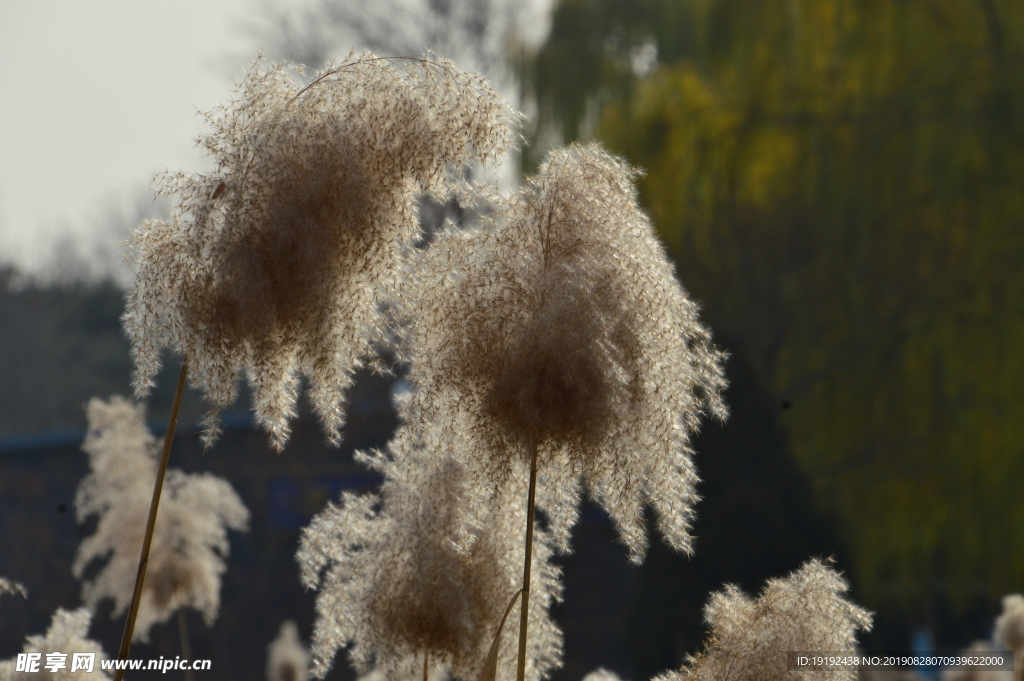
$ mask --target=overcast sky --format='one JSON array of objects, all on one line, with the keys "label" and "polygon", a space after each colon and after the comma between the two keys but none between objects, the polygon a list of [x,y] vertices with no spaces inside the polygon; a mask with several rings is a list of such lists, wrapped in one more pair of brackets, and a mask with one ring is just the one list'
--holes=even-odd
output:
[{"label": "overcast sky", "polygon": [[257,0],[176,0],[169,2],[129,0],[0,0],[0,157],[0,259],[31,267],[41,262],[55,236],[69,230],[85,231],[117,202],[132,203],[150,183],[155,170],[196,170],[202,161],[193,141],[203,129],[196,110],[207,110],[225,99],[244,72],[245,54],[255,50],[255,41],[243,31],[246,12],[259,11]]},{"label": "overcast sky", "polygon": [[[198,114],[228,100],[260,46],[249,25],[267,26],[266,1],[293,10],[309,0],[175,0],[171,2],[129,0],[0,0],[0,167],[0,264],[11,261],[29,272],[51,263],[55,243],[70,236],[89,254],[97,243],[107,248],[103,259],[120,268],[119,245],[124,235],[110,229],[111,224],[131,225],[138,220],[132,206],[152,204],[148,189],[156,172],[201,170],[210,167],[193,142],[205,128]],[[538,44],[545,34],[549,0],[510,0],[521,25],[516,34]],[[403,7],[406,0],[395,0],[394,7]],[[111,213],[121,213],[121,220],[111,219]]]}]

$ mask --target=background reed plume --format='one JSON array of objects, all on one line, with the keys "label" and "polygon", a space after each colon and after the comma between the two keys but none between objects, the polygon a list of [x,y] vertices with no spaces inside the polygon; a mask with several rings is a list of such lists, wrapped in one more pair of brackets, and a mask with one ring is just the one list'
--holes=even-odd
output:
[{"label": "background reed plume", "polygon": [[1024,678],[1024,638],[1024,596],[1017,594],[1012,594],[1004,597],[1002,601],[1003,608],[1002,612],[995,622],[995,632],[994,637],[996,642],[1014,655],[1014,671],[1013,678],[1017,680]]},{"label": "background reed plume", "polygon": [[[94,515],[100,517],[94,534],[81,542],[73,567],[75,576],[81,579],[94,560],[107,561],[95,576],[83,583],[82,600],[91,608],[106,597],[114,600],[113,617],[122,614],[129,605],[138,567],[140,551],[156,473],[158,441],[145,426],[143,408],[117,396],[106,402],[93,398],[87,408],[89,429],[82,449],[89,455],[92,472],[81,482],[74,502],[79,523]],[[220,597],[220,582],[229,548],[227,529],[245,530],[250,514],[228,482],[209,474],[187,474],[175,469],[167,472],[163,498],[155,529],[155,539],[133,638],[145,640],[152,625],[166,621],[178,608],[191,607],[201,612],[209,625],[216,619]]]},{"label": "background reed plume", "polygon": [[423,253],[403,299],[412,322],[408,337],[413,391],[409,419],[422,433],[428,448],[448,446],[467,461],[467,527],[489,506],[488,497],[510,480],[523,478],[532,447],[538,447],[538,506],[546,511],[554,538],[566,550],[581,491],[581,478],[614,520],[634,562],[642,560],[647,544],[642,508],[649,503],[657,510],[659,528],[674,549],[688,551],[696,475],[690,460],[689,439],[705,413],[724,419],[722,353],[712,345],[709,333],[698,321],[697,308],[680,286],[647,217],[637,205],[633,170],[595,145],[569,147],[551,153],[537,175],[506,206],[497,230],[445,233]]},{"label": "background reed plume", "polygon": [[289,620],[283,623],[277,636],[268,647],[267,681],[308,681],[309,673],[310,654],[300,640],[297,626],[294,621]]},{"label": "background reed plume", "polygon": [[447,171],[475,160],[493,164],[517,139],[511,127],[517,117],[481,76],[460,71],[450,62],[428,58],[405,61],[405,68],[366,52],[321,72],[304,88],[290,74],[301,66],[255,64],[241,85],[240,98],[206,115],[212,130],[198,140],[216,162],[213,172],[165,175],[157,190],[176,202],[171,220],[144,222],[131,239],[139,264],[134,288],[129,295],[123,323],[132,341],[137,397],[150,391],[163,348],[170,347],[187,357],[193,377],[212,406],[205,433],[208,445],[217,435],[216,411],[235,401],[238,373],[244,371],[253,388],[256,414],[278,450],[287,442],[290,418],[294,416],[300,371],[309,377],[311,401],[333,443],[341,439],[344,393],[372,338],[382,330],[377,305],[387,284],[397,276],[402,250],[418,235],[416,200],[423,191],[443,196],[454,187]]},{"label": "background reed plume", "polygon": [[681,670],[660,675],[653,681],[779,681],[796,679],[838,681],[851,681],[858,676],[855,668],[820,671],[787,671],[787,654],[800,651],[854,652],[856,645],[855,633],[859,630],[869,630],[872,622],[871,614],[847,600],[848,585],[835,570],[818,560],[810,560],[788,577],[769,580],[758,598],[751,598],[733,584],[712,595],[705,608],[705,619],[711,630],[702,653],[688,657]]},{"label": "background reed plume", "polygon": [[[456,678],[471,679],[478,677],[507,603],[520,587],[519,579],[524,557],[522,537],[525,526],[525,485],[512,488],[479,530],[479,536],[469,551],[461,552],[452,542],[459,500],[467,491],[463,467],[453,458],[421,447],[406,429],[393,440],[386,452],[360,456],[363,462],[385,475],[380,496],[344,494],[339,505],[329,505],[303,532],[298,557],[305,586],[318,589],[316,625],[313,638],[314,676],[324,677],[337,650],[351,644],[348,655],[361,674],[375,668],[387,678],[421,677],[426,653],[431,668],[444,667]],[[528,653],[527,678],[540,680],[561,662],[561,634],[547,610],[560,595],[559,570],[549,562],[551,547],[546,535],[540,534],[533,559],[537,574]],[[506,625],[498,664],[498,680],[515,676],[517,633]],[[519,617],[517,605],[510,617]]]},{"label": "background reed plume", "polygon": [[[101,661],[108,659],[100,644],[87,638],[92,616],[91,611],[85,607],[71,612],[58,608],[45,635],[34,635],[26,637],[22,653],[41,653],[39,670],[35,672],[16,671],[16,658],[0,662],[0,679],[7,681],[107,681],[111,678],[100,668]],[[71,673],[73,653],[95,653],[95,659],[92,673],[81,669]],[[57,652],[67,654],[64,668],[54,671],[46,670],[47,654]]]},{"label": "background reed plume", "polygon": [[21,594],[23,597],[27,595],[27,591],[22,584],[10,580],[6,578],[0,577],[0,596],[7,594]]}]

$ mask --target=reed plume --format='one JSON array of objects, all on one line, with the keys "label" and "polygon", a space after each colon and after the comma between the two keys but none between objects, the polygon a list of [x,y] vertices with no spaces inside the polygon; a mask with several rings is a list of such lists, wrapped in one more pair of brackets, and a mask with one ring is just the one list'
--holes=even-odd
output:
[{"label": "reed plume", "polygon": [[1024,597],[1019,594],[1012,594],[1004,597],[1002,601],[1003,610],[995,622],[995,640],[1008,650],[1017,653],[1024,653]]},{"label": "reed plume", "polygon": [[399,63],[365,53],[322,71],[304,88],[290,74],[301,66],[255,64],[241,85],[240,97],[206,115],[211,130],[198,140],[216,163],[211,173],[167,174],[157,189],[176,203],[170,220],[144,222],[131,238],[139,268],[123,321],[132,343],[137,397],[148,395],[160,365],[160,352],[169,346],[188,358],[193,378],[211,405],[204,438],[209,445],[218,433],[216,413],[236,399],[238,374],[245,373],[253,390],[256,416],[278,450],[284,446],[295,411],[300,372],[309,378],[310,398],[332,442],[338,443],[344,420],[344,393],[382,323],[377,307],[399,271],[403,252],[418,234],[416,199],[425,191],[444,198],[455,187],[448,170],[475,160],[494,164],[517,140],[511,126],[518,118],[480,75],[459,71],[452,63],[430,57]]},{"label": "reed plume", "polygon": [[408,670],[410,672],[401,676],[394,676],[388,677],[380,669],[375,669],[363,675],[359,676],[357,681],[448,681],[450,677],[446,668],[442,665],[430,665],[425,678],[422,670],[417,669],[417,664],[415,660],[409,660],[406,664],[400,665],[400,669]]},{"label": "reed plume", "polygon": [[27,592],[24,586],[18,582],[14,582],[6,578],[0,577],[0,596],[7,594],[19,594],[23,597],[27,597]]},{"label": "reed plume", "polygon": [[[45,635],[28,636],[22,650],[23,653],[36,653],[41,654],[39,670],[34,672],[16,671],[16,659],[0,661],[0,679],[7,681],[103,681],[111,679],[99,666],[107,657],[99,643],[86,638],[91,623],[92,613],[85,607],[71,612],[58,608]],[[90,673],[82,668],[71,672],[74,653],[95,653],[93,669]],[[63,668],[54,670],[46,669],[47,655],[56,652],[66,654]]]},{"label": "reed plume", "polygon": [[296,623],[290,620],[283,623],[277,636],[268,647],[267,681],[308,681],[309,673],[310,654],[300,640]]},{"label": "reed plume", "polygon": [[[344,494],[339,505],[330,505],[304,530],[297,556],[306,588],[319,588],[313,646],[313,676],[324,677],[337,650],[350,645],[349,657],[360,674],[376,669],[387,679],[421,677],[426,655],[431,669],[445,668],[456,678],[473,679],[478,675],[506,605],[519,587],[518,573],[523,561],[522,534],[525,522],[522,484],[509,491],[502,507],[493,509],[470,551],[461,552],[452,542],[459,498],[466,493],[464,469],[455,459],[423,448],[405,428],[389,445],[388,451],[360,455],[359,459],[385,476],[380,496]],[[560,660],[562,638],[547,609],[560,595],[559,570],[549,562],[551,548],[546,536],[541,533],[533,560],[538,572],[537,597],[541,606],[530,611],[534,635],[530,638],[528,677],[535,681],[544,677]],[[506,628],[500,653],[498,679],[508,680],[515,674],[516,636]]]},{"label": "reed plume", "polygon": [[[502,210],[503,225],[490,231],[454,231],[442,235],[420,257],[402,298],[412,322],[407,335],[412,391],[409,421],[419,428],[428,448],[435,449],[448,442],[467,463],[466,527],[471,528],[499,488],[526,475],[533,447],[538,450],[538,507],[546,511],[555,540],[566,551],[583,484],[612,517],[634,563],[642,560],[647,544],[643,515],[645,503],[655,507],[661,532],[675,549],[690,552],[695,481],[689,440],[705,413],[724,420],[722,355],[698,320],[697,307],[679,284],[649,221],[637,204],[633,169],[593,144],[552,151],[540,171]],[[471,530],[464,531],[459,543],[472,542]]]},{"label": "reed plume", "polygon": [[791,681],[795,679],[810,681],[852,681],[858,675],[854,667],[821,671],[787,670],[788,653],[803,651],[854,652],[856,647],[855,633],[859,630],[870,630],[872,615],[847,599],[848,585],[835,570],[818,560],[810,560],[788,577],[769,580],[758,598],[752,598],[733,585],[713,594],[705,608],[705,620],[711,628],[704,652],[688,657],[681,670],[660,675],[653,681]]},{"label": "reed plume", "polygon": [[1014,654],[1014,670],[1013,677],[1018,681],[1024,677],[1024,596],[1018,594],[1006,595],[1002,600],[1003,610],[995,622],[995,641]]},{"label": "reed plume", "polygon": [[[104,598],[114,599],[113,617],[122,614],[128,607],[135,581],[147,515],[156,475],[158,442],[145,425],[143,408],[116,396],[108,402],[93,398],[87,408],[89,428],[82,449],[88,454],[92,471],[80,484],[74,503],[79,523],[98,515],[97,531],[80,544],[72,570],[79,579],[94,560],[107,561],[93,579],[83,582],[83,601],[93,609]],[[209,474],[187,474],[175,469],[167,472],[162,505],[155,526],[155,538],[133,638],[145,640],[152,625],[168,620],[178,608],[191,607],[201,612],[209,625],[215,620],[219,607],[220,578],[226,568],[224,561],[229,549],[227,529],[244,530],[250,514],[228,482]]]}]

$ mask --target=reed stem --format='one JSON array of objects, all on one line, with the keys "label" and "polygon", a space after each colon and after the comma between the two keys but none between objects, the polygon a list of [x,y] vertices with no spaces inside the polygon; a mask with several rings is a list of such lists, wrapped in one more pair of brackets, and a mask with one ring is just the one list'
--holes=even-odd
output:
[{"label": "reed stem", "polygon": [[[164,442],[163,451],[157,474],[148,518],[132,600],[130,606],[117,660],[126,661],[129,654],[146,574],[158,508],[167,467],[181,400],[187,376],[187,359],[183,361]],[[115,681],[122,681],[125,671],[123,667],[116,670]]]},{"label": "reed stem", "polygon": [[535,506],[535,500],[537,469],[537,443],[531,443],[530,476],[527,511],[527,524],[525,546],[524,570],[519,641],[519,650],[517,670],[517,681],[524,681],[525,675],[530,586],[532,559],[532,552]]},{"label": "reed stem", "polygon": [[178,623],[181,642],[182,657],[188,661],[189,665],[185,670],[185,681],[194,681],[194,677],[191,666],[192,657],[190,645],[186,614],[184,608],[179,608],[177,614]]}]

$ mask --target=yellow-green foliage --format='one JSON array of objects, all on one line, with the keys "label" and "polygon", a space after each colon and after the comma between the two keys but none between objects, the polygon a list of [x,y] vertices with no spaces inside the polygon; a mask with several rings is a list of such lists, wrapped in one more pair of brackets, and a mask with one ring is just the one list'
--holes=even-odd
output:
[{"label": "yellow-green foliage", "polygon": [[713,327],[744,345],[767,382],[794,407],[784,415],[795,457],[814,481],[822,506],[837,513],[853,554],[852,576],[876,604],[894,595],[916,604],[942,594],[961,602],[981,589],[994,598],[1024,580],[1024,553],[1016,533],[1024,523],[1024,502],[1014,489],[1022,471],[1024,436],[1024,230],[1024,6],[1013,2],[913,2],[814,0],[744,3],[720,1],[686,2],[691,40],[687,53],[605,106],[597,131],[604,142],[647,170],[640,194]]}]

